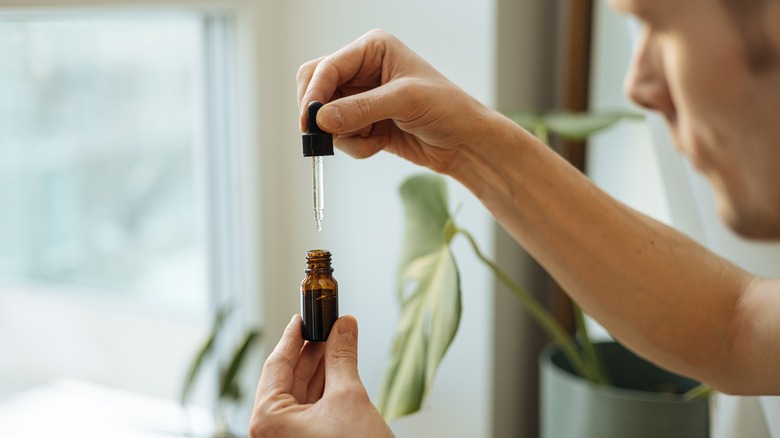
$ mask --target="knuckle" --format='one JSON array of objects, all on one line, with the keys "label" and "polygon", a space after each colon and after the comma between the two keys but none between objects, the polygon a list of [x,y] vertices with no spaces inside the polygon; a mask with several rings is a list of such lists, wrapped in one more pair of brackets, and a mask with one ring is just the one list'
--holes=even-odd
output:
[{"label": "knuckle", "polygon": [[267,358],[264,363],[263,372],[266,373],[279,367],[283,363],[283,359],[279,355],[275,354],[270,354]]},{"label": "knuckle", "polygon": [[355,104],[353,110],[356,114],[358,120],[370,120],[372,116],[373,112],[373,104],[367,99],[360,99],[356,99]]},{"label": "knuckle", "polygon": [[356,403],[371,402],[363,386],[358,382],[354,381],[352,382],[346,383],[334,390],[334,395],[338,398],[344,400],[350,400]]},{"label": "knuckle", "polygon": [[345,363],[357,365],[357,352],[352,348],[347,347],[343,346],[340,346],[333,349],[331,353],[331,356],[335,361]]},{"label": "knuckle", "polygon": [[375,46],[376,48],[385,47],[389,47],[397,45],[400,41],[396,36],[382,29],[373,29],[365,34],[363,38],[363,42],[368,46]]},{"label": "knuckle", "polygon": [[297,71],[296,76],[297,81],[300,82],[309,78],[313,73],[317,66],[321,61],[323,59],[315,59],[317,60],[312,60],[305,63],[300,66]]},{"label": "knuckle", "polygon": [[421,83],[420,79],[416,79],[407,77],[403,77],[396,80],[396,85],[401,93],[406,96],[410,99],[415,100],[417,99],[426,92],[428,87]]},{"label": "knuckle", "polygon": [[313,69],[312,64],[311,66],[312,61],[309,61],[309,62],[302,64],[298,69],[296,74],[296,78],[299,82],[304,79],[308,77]]},{"label": "knuckle", "polygon": [[425,104],[430,102],[431,91],[432,87],[421,80],[413,78],[399,78],[396,84],[398,95],[403,97],[405,104],[403,107],[406,113],[401,116],[408,119],[412,119],[426,106]]},{"label": "knuckle", "polygon": [[366,33],[366,38],[374,40],[386,40],[393,37],[391,34],[384,30],[379,28],[375,28]]}]

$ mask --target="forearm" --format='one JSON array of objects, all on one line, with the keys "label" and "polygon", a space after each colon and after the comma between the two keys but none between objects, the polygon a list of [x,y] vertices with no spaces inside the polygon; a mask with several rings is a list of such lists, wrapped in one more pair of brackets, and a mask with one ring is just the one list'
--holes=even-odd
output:
[{"label": "forearm", "polygon": [[580,173],[542,144],[508,120],[493,114],[480,143],[467,146],[450,173],[478,196],[498,220],[556,279],[573,298],[616,337],[655,362],[679,372],[716,384],[733,371],[726,367],[742,365],[736,356],[734,342],[740,331],[735,321],[740,319],[738,301],[752,281],[752,276],[710,252],[682,234],[623,205],[596,187]]}]

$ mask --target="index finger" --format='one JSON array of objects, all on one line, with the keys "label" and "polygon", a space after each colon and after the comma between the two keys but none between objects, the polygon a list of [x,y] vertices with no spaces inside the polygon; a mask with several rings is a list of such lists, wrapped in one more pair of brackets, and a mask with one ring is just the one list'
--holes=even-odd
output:
[{"label": "index finger", "polygon": [[380,30],[373,30],[329,56],[305,63],[299,71],[298,82],[298,92],[300,112],[300,120],[302,129],[306,127],[307,109],[309,103],[316,100],[325,103],[329,102],[339,87],[357,77],[366,74],[371,77],[379,77],[383,74],[382,69],[383,59],[388,50],[386,45],[392,40],[392,36]]},{"label": "index finger", "polygon": [[[300,66],[296,76],[297,88],[297,100],[299,107],[299,112],[303,111],[303,98],[306,91],[317,66],[325,58],[324,56],[307,62]],[[305,129],[305,126],[301,126],[302,133]]]},{"label": "index finger", "polygon": [[265,395],[286,394],[291,394],[294,377],[294,370],[299,358],[300,352],[304,342],[301,331],[301,318],[299,314],[295,314],[285,329],[279,342],[265,362],[257,390],[257,396]]}]

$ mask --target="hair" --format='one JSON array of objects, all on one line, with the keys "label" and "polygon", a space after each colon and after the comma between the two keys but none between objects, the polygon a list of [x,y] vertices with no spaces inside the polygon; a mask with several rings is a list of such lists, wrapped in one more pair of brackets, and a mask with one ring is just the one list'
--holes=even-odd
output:
[{"label": "hair", "polygon": [[736,27],[743,37],[749,64],[752,70],[759,72],[765,71],[773,67],[780,61],[780,57],[769,36],[766,32],[765,25],[761,22],[763,13],[771,0],[721,0],[731,16]]}]

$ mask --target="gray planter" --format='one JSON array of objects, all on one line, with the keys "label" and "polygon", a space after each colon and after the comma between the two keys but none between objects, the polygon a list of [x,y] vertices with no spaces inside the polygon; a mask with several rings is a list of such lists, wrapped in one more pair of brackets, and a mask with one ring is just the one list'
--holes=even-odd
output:
[{"label": "gray planter", "polygon": [[709,412],[707,400],[701,399],[685,402],[673,394],[658,392],[663,390],[681,393],[695,387],[698,383],[661,369],[637,356],[615,342],[596,343],[596,348],[600,351],[613,386],[596,385],[574,374],[563,354],[553,346],[546,348],[540,357],[541,385],[541,438],[626,438],[662,437],[667,438],[707,438],[709,434]]}]

